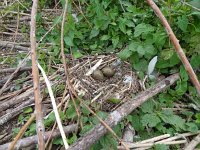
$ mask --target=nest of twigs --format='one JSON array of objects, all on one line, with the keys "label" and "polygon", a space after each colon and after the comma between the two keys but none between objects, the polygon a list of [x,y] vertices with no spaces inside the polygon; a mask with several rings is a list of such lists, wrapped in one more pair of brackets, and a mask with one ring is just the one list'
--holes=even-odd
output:
[{"label": "nest of twigs", "polygon": [[[134,94],[138,92],[139,88],[138,79],[136,74],[132,69],[130,64],[126,62],[121,61],[116,55],[99,55],[97,56],[89,56],[74,60],[70,62],[71,74],[70,74],[74,79],[75,85],[75,89],[79,95],[83,97],[84,98],[82,99],[91,100],[91,103],[97,102],[101,105],[101,109],[105,111],[111,111],[113,110],[118,106],[131,98]],[[114,75],[111,77],[106,77],[103,81],[94,78],[92,72],[98,69],[99,70],[107,66],[111,67],[114,71]],[[100,65],[96,65],[100,62],[101,61]]]}]

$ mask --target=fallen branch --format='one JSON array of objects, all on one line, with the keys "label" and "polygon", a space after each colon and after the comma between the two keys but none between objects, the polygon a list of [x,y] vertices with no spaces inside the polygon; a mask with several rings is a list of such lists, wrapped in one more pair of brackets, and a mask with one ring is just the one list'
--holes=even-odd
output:
[{"label": "fallen branch", "polygon": [[198,134],[189,144],[184,147],[184,150],[194,150],[196,146],[200,143],[200,134]]},{"label": "fallen branch", "polygon": [[164,16],[157,5],[155,4],[153,0],[147,0],[147,2],[152,9],[153,9],[155,13],[159,18],[165,28],[166,29],[170,39],[171,39],[172,42],[174,46],[177,53],[190,77],[190,78],[196,89],[198,94],[199,94],[200,97],[200,84],[197,77],[188,60],[179,43],[179,41],[176,37],[171,28],[169,24]]},{"label": "fallen branch", "polygon": [[[18,68],[8,68],[4,69],[2,69],[1,68],[0,73],[12,73]],[[21,71],[31,71],[31,67],[22,67],[18,70]]]},{"label": "fallen branch", "polygon": [[[118,124],[121,120],[129,114],[135,109],[150,98],[154,96],[168,87],[174,83],[175,81],[179,79],[179,75],[178,74],[174,74],[163,80],[152,87],[144,91],[139,94],[134,98],[133,99],[128,101],[117,109],[108,115],[108,116],[104,121],[109,127],[113,127]],[[91,145],[95,143],[100,137],[107,133],[108,130],[101,123],[97,125],[90,131],[84,136],[71,146],[70,146],[69,150],[82,150],[89,149]]]},{"label": "fallen branch", "polygon": [[41,150],[45,149],[44,134],[44,129],[45,131],[43,120],[42,106],[41,102],[42,102],[40,95],[39,75],[37,64],[36,58],[37,60],[36,49],[36,18],[37,10],[38,0],[34,0],[33,3],[31,13],[31,21],[30,36],[31,50],[32,68],[33,82],[34,92],[36,117],[36,125],[38,140],[38,149]]},{"label": "fallen branch", "polygon": [[24,108],[28,107],[29,106],[34,103],[34,99],[30,99],[26,101],[20,105],[16,108],[12,109],[11,112],[8,113],[0,117],[0,125],[2,125],[10,120],[22,112]]},{"label": "fallen branch", "polygon": [[[32,145],[36,145],[38,141],[38,136],[36,135],[34,136],[33,136],[21,139],[16,143],[15,148],[16,149],[24,148],[29,146]],[[44,139],[45,141],[49,138],[50,134],[51,136],[51,139],[56,137],[60,136],[60,132],[59,130],[55,130],[52,135],[51,134],[51,131],[45,132],[44,135]],[[65,134],[68,134],[73,132],[76,131],[77,127],[77,125],[75,124],[71,124],[73,125],[69,125],[65,127],[64,126],[64,130]],[[0,150],[7,150],[11,143],[12,142],[8,143],[7,143],[3,145],[0,145]]]},{"label": "fallen branch", "polygon": [[[171,138],[169,134],[167,134],[151,138],[146,140],[133,143],[131,142],[126,142],[127,146],[132,149],[135,148],[137,149],[142,148],[146,148],[150,149],[152,147],[157,144],[172,145],[183,144],[187,143],[186,137],[192,136],[198,134],[200,131],[196,132],[198,133],[184,133],[176,135],[172,137]],[[124,148],[122,146],[118,146],[119,150],[120,149]],[[189,149],[192,150],[194,149]]]},{"label": "fallen branch", "polygon": [[11,43],[3,41],[0,41],[0,47],[3,47],[14,48],[18,50],[25,51],[27,52],[29,49],[30,48],[21,46]]},{"label": "fallen branch", "polygon": [[30,53],[29,52],[20,64],[19,64],[15,71],[11,74],[6,82],[0,90],[0,95],[2,95],[2,94],[5,90],[7,86],[11,81],[17,74],[22,66],[25,64],[28,59],[28,57]]}]

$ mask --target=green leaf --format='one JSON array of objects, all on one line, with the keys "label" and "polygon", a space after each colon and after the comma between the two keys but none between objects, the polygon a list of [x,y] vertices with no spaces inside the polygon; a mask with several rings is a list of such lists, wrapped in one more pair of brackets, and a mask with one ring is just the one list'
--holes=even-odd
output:
[{"label": "green leaf", "polygon": [[54,138],[52,143],[56,145],[63,145],[64,144],[62,138],[60,137],[56,137],[58,138]]},{"label": "green leaf", "polygon": [[51,113],[48,117],[48,118],[44,120],[44,124],[46,128],[47,127],[51,126],[54,121],[55,123],[55,117],[54,113]]},{"label": "green leaf", "polygon": [[167,145],[161,144],[157,144],[154,146],[154,150],[169,150],[169,146]]},{"label": "green leaf", "polygon": [[119,43],[119,36],[115,36],[117,37],[113,37],[112,40],[113,47],[116,48],[118,43]]},{"label": "green leaf", "polygon": [[114,149],[112,150],[117,149],[117,143],[118,143],[116,139],[112,137],[114,136],[112,134],[108,134],[106,135],[101,138],[100,137],[100,142],[104,149],[104,150],[108,150],[109,149],[111,150]]},{"label": "green leaf", "polygon": [[81,111],[84,115],[88,116],[90,113],[90,111],[83,105],[81,109]]},{"label": "green leaf", "polygon": [[161,111],[163,112],[159,113],[160,118],[166,123],[173,125],[176,129],[178,131],[180,131],[180,129],[185,129],[184,124],[185,126],[185,120],[178,116],[173,114],[173,112],[168,110],[169,111],[164,110],[166,111]]},{"label": "green leaf", "polygon": [[199,62],[200,58],[200,55],[193,55],[191,59],[191,64],[193,68],[193,69],[197,69],[200,68],[200,60]]},{"label": "green leaf", "polygon": [[187,18],[188,17],[184,15],[180,17],[178,17],[178,19],[177,24],[180,29],[184,32],[188,31],[187,30],[187,29],[189,22]]},{"label": "green leaf", "polygon": [[116,104],[120,103],[122,101],[119,99],[114,98],[110,98],[106,100],[106,101]]},{"label": "green leaf", "polygon": [[123,49],[125,50],[119,51],[121,52],[117,55],[123,60],[126,60],[127,59],[131,56],[132,52],[127,48]]},{"label": "green leaf", "polygon": [[66,45],[70,46],[74,46],[73,41],[73,39],[67,36],[65,38],[64,36],[64,41]]},{"label": "green leaf", "polygon": [[154,27],[149,24],[141,23],[142,24],[138,24],[135,28],[134,35],[134,37],[137,37],[144,33],[146,34],[154,31]]},{"label": "green leaf", "polygon": [[125,24],[127,20],[126,18],[121,18],[120,16],[119,21],[119,27],[121,31],[125,34],[126,34],[126,24]]},{"label": "green leaf", "polygon": [[187,81],[189,77],[188,76],[187,72],[183,66],[181,66],[180,69],[180,76],[182,80],[183,81]]},{"label": "green leaf", "polygon": [[77,116],[76,111],[74,107],[75,106],[73,106],[69,107],[66,111],[66,115],[68,119],[71,119]]},{"label": "green leaf", "polygon": [[176,65],[180,62],[180,60],[175,52],[172,57],[170,59],[166,60],[162,59],[158,59],[158,61],[156,67],[162,69],[160,68],[165,68],[172,67]]},{"label": "green leaf", "polygon": [[132,115],[128,115],[127,117],[128,121],[130,121],[132,126],[133,126],[136,131],[140,131],[144,130],[144,127],[141,122],[141,118],[137,115],[136,114]]},{"label": "green leaf", "polygon": [[174,50],[172,49],[163,49],[161,52],[161,58],[165,60],[166,60],[170,59],[173,55],[174,54]]},{"label": "green leaf", "polygon": [[27,113],[25,114],[29,113],[33,112],[33,111],[32,107],[28,107],[24,109],[23,112],[23,113]]},{"label": "green leaf", "polygon": [[133,65],[134,69],[138,71],[142,71],[145,72],[146,71],[148,66],[148,62],[144,59],[140,59],[138,63],[134,64]]},{"label": "green leaf", "polygon": [[74,132],[72,137],[71,137],[67,140],[68,142],[68,144],[74,144],[72,143],[76,142],[77,138],[78,139],[76,134]]},{"label": "green leaf", "polygon": [[110,37],[109,35],[103,35],[101,38],[102,41],[108,40]]},{"label": "green leaf", "polygon": [[146,52],[144,47],[142,46],[144,45],[140,45],[137,47],[137,51],[140,55],[144,55],[145,53]]},{"label": "green leaf", "polygon": [[92,39],[92,38],[97,36],[99,34],[99,30],[94,28],[93,28],[90,34],[90,37],[88,38]]},{"label": "green leaf", "polygon": [[129,20],[126,20],[126,25],[129,27],[135,27],[135,23],[134,25],[133,21]]},{"label": "green leaf", "polygon": [[187,129],[187,131],[189,131],[193,133],[196,133],[198,131],[198,127],[195,123],[191,122],[187,122],[189,123],[186,123]]},{"label": "green leaf", "polygon": [[187,89],[187,81],[178,81],[177,83],[176,90],[176,94],[180,96],[186,93]]},{"label": "green leaf", "polygon": [[153,114],[144,114],[146,115],[142,116],[142,120],[141,121],[143,125],[143,126],[147,126],[148,125],[150,127],[155,127],[157,124],[161,122],[160,118],[156,115],[152,113]]},{"label": "green leaf", "polygon": [[140,42],[132,41],[128,46],[128,48],[129,50],[134,52],[137,51],[138,46],[142,44]]},{"label": "green leaf", "polygon": [[93,128],[94,125],[90,124],[86,125],[84,125],[80,133],[81,137],[82,136],[86,133]]},{"label": "green leaf", "polygon": [[73,52],[73,57],[76,59],[82,57],[83,55],[78,51],[73,51],[72,54]]},{"label": "green leaf", "polygon": [[143,104],[142,103],[141,110],[145,113],[152,113],[154,109],[155,104],[154,104],[153,100],[150,100],[148,101]]}]

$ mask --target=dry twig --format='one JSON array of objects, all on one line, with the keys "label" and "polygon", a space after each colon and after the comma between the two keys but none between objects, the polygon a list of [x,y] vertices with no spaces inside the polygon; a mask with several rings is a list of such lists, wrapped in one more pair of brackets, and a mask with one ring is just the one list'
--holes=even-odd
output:
[{"label": "dry twig", "polygon": [[39,150],[41,150],[45,149],[44,134],[44,130],[43,117],[41,101],[40,92],[39,78],[39,74],[37,66],[37,63],[36,58],[37,60],[36,53],[36,37],[35,33],[36,29],[36,18],[37,10],[38,0],[34,0],[33,2],[31,14],[31,23],[30,36],[31,48],[32,66],[32,73],[33,77],[34,93],[35,102],[36,118],[36,124],[38,139],[38,146]]},{"label": "dry twig", "polygon": [[9,150],[13,150],[14,149],[17,142],[23,135],[26,130],[29,126],[34,120],[35,118],[35,114],[32,114],[28,121],[26,123],[21,129],[20,131],[17,135],[13,141],[10,145],[8,149]]}]

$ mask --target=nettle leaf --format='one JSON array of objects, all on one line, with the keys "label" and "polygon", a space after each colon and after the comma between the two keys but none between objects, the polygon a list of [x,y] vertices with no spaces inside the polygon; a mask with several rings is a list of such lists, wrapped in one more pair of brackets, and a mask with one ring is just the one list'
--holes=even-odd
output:
[{"label": "nettle leaf", "polygon": [[62,138],[60,137],[56,137],[58,138],[54,138],[52,143],[56,145],[63,145],[64,144]]},{"label": "nettle leaf", "polygon": [[79,51],[76,50],[72,52],[73,56],[75,59],[79,58],[83,56]]},{"label": "nettle leaf", "polygon": [[71,119],[77,116],[77,114],[74,106],[69,107],[66,111],[66,115],[68,119]]},{"label": "nettle leaf", "polygon": [[200,58],[200,55],[193,55],[191,59],[191,64],[194,70],[195,69],[200,68],[200,60],[199,62]]},{"label": "nettle leaf", "polygon": [[181,66],[180,69],[180,74],[182,81],[187,81],[189,78],[187,72],[183,66]]},{"label": "nettle leaf", "polygon": [[70,37],[66,36],[65,38],[64,36],[64,41],[66,45],[70,46],[74,46],[73,41],[74,40]]},{"label": "nettle leaf", "polygon": [[94,125],[90,124],[86,124],[88,125],[84,125],[80,133],[81,137],[82,136],[86,133],[93,128]]},{"label": "nettle leaf", "polygon": [[119,43],[119,36],[115,36],[117,37],[113,37],[112,40],[113,47],[116,48],[118,43]]},{"label": "nettle leaf", "polygon": [[32,107],[28,107],[24,109],[23,112],[23,113],[27,114],[28,113],[34,112],[33,111]]},{"label": "nettle leaf", "polygon": [[174,53],[172,57],[168,60],[160,59],[159,60],[156,66],[158,67],[156,68],[161,68],[159,69],[164,68],[172,67],[178,64],[179,62],[180,64],[180,59],[178,57],[176,53]]},{"label": "nettle leaf", "polygon": [[186,93],[187,89],[187,81],[178,81],[177,83],[176,90],[176,94],[180,96]]},{"label": "nettle leaf", "polygon": [[144,47],[142,46],[144,45],[140,45],[137,47],[137,51],[140,55],[144,55],[145,53],[146,52]]},{"label": "nettle leaf", "polygon": [[126,25],[129,27],[135,27],[135,26],[134,22],[130,20],[126,20]]},{"label": "nettle leaf", "polygon": [[133,52],[136,52],[139,45],[141,45],[141,43],[136,41],[132,41],[128,46],[128,49]]},{"label": "nettle leaf", "polygon": [[195,123],[191,122],[189,122],[185,124],[187,127],[187,129],[185,130],[195,133],[198,131],[198,127]]},{"label": "nettle leaf", "polygon": [[127,48],[123,49],[125,50],[119,51],[121,52],[117,55],[123,60],[126,60],[127,59],[131,56],[132,52]]},{"label": "nettle leaf", "polygon": [[144,126],[142,126],[141,119],[139,116],[134,114],[135,115],[129,115],[127,116],[128,122],[129,120],[132,126],[133,126],[136,131],[140,131],[144,130]]},{"label": "nettle leaf", "polygon": [[168,36],[167,37],[166,32],[162,31],[157,31],[157,32],[153,34],[153,39],[155,43],[156,46],[161,49],[164,45]]},{"label": "nettle leaf", "polygon": [[161,144],[157,144],[154,146],[154,150],[169,150],[169,146],[167,145]]},{"label": "nettle leaf", "polygon": [[119,27],[122,32],[126,34],[126,24],[125,24],[127,20],[126,18],[121,18],[120,16],[119,21]]},{"label": "nettle leaf", "polygon": [[177,24],[180,29],[184,32],[188,31],[187,30],[187,29],[189,22],[187,18],[188,17],[184,15],[180,17],[178,17],[178,19]]},{"label": "nettle leaf", "polygon": [[103,149],[101,150],[105,149],[103,150],[112,149],[110,150],[114,149],[117,149],[118,142],[117,141],[115,138],[114,139],[112,134],[107,134],[101,138],[100,137],[100,141],[99,139],[100,143],[103,147]]},{"label": "nettle leaf", "polygon": [[154,109],[155,103],[151,100],[148,101],[143,104],[142,103],[141,110],[145,113],[152,113]]},{"label": "nettle leaf", "polygon": [[99,30],[94,28],[93,28],[90,34],[90,37],[88,38],[92,39],[92,38],[97,36],[99,34]]},{"label": "nettle leaf", "polygon": [[165,60],[166,60],[170,59],[173,55],[174,54],[174,50],[172,49],[163,49],[161,52],[161,58]]},{"label": "nettle leaf", "polygon": [[134,37],[137,37],[144,33],[146,34],[154,31],[154,27],[149,24],[141,23],[142,24],[138,24],[135,28],[134,35]]},{"label": "nettle leaf", "polygon": [[159,114],[160,117],[164,122],[174,126],[178,132],[179,131],[181,130],[179,129],[185,129],[185,120],[180,117],[176,115],[175,116],[171,110],[170,114],[169,111],[163,111],[160,113]]},{"label": "nettle leaf", "polygon": [[161,122],[160,118],[155,114],[151,113],[153,114],[144,114],[146,115],[142,116],[142,120],[141,121],[143,125],[143,126],[147,126],[148,125],[150,127],[154,127],[159,123]]},{"label": "nettle leaf", "polygon": [[141,71],[146,72],[148,64],[148,62],[144,59],[140,59],[140,61],[138,63],[134,64],[133,65],[134,69],[138,71]]},{"label": "nettle leaf", "polygon": [[103,41],[107,40],[111,37],[108,35],[103,35],[100,39]]}]

